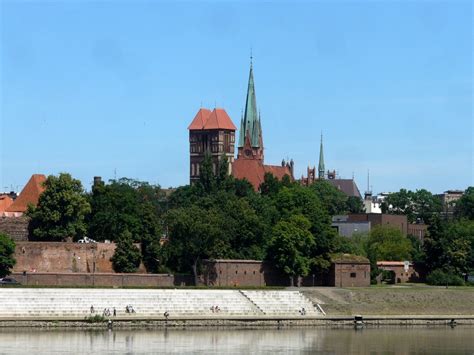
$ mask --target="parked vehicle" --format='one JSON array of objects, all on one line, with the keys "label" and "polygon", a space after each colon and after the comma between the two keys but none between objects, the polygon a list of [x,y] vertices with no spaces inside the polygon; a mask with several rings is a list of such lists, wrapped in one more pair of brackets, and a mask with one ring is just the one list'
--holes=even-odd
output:
[{"label": "parked vehicle", "polygon": [[97,243],[96,241],[91,238],[85,237],[82,239],[78,240],[78,243]]},{"label": "parked vehicle", "polygon": [[4,278],[0,278],[0,285],[20,285],[20,283],[16,280],[10,277],[6,277]]}]

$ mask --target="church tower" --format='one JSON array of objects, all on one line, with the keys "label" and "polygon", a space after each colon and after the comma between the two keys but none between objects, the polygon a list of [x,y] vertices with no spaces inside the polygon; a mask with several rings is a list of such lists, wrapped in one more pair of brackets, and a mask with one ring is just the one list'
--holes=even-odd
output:
[{"label": "church tower", "polygon": [[320,152],[318,168],[318,178],[320,179],[324,179],[325,177],[325,166],[324,162],[323,145],[323,137],[321,133],[320,150]]},{"label": "church tower", "polygon": [[238,147],[238,159],[245,159],[260,160],[263,164],[264,154],[262,132],[260,116],[257,112],[255,89],[253,73],[253,69],[252,58],[251,60],[249,78],[245,110],[241,119]]},{"label": "church tower", "polygon": [[224,109],[216,108],[212,111],[202,107],[198,112],[188,128],[189,132],[190,156],[190,184],[199,180],[201,166],[206,154],[210,155],[212,160],[214,174],[216,174],[221,160],[226,155],[229,165],[229,174],[232,174],[232,164],[234,160],[235,132],[236,128],[231,119]]}]

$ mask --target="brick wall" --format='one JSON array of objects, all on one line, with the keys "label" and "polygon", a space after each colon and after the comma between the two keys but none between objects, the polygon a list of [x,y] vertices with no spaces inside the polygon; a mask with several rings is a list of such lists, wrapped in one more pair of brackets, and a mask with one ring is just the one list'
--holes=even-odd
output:
[{"label": "brick wall", "polygon": [[428,225],[424,224],[408,224],[408,234],[417,237],[420,242],[423,243],[428,230]]},{"label": "brick wall", "polygon": [[24,216],[20,217],[0,217],[0,232],[5,234],[12,238],[15,241],[27,241],[29,233],[28,230],[29,218]]},{"label": "brick wall", "polygon": [[194,281],[193,277],[188,275],[178,275],[178,276],[167,274],[108,274],[62,273],[27,273],[26,274],[20,273],[13,273],[12,276],[23,285],[54,286],[88,286],[121,287],[125,286],[138,287],[161,287],[184,286],[193,285]]},{"label": "brick wall", "polygon": [[365,287],[370,286],[370,263],[338,263],[340,262],[331,264],[329,276],[329,285],[337,287]]},{"label": "brick wall", "polygon": [[209,286],[232,286],[236,287],[241,286],[265,286],[264,272],[264,268],[261,261],[251,260],[223,260],[209,261],[205,260],[204,264],[203,283]]},{"label": "brick wall", "polygon": [[394,279],[393,280],[394,283],[417,282],[425,282],[425,274],[423,265],[418,265],[410,263],[407,271],[405,271],[404,265],[396,265],[395,262],[392,266],[385,261],[386,265],[377,264],[377,267],[382,270],[391,271],[393,272]]},{"label": "brick wall", "polygon": [[[298,280],[292,280],[287,276],[280,273],[269,265],[261,261],[255,260],[219,260],[211,261],[205,260],[202,281],[205,285],[212,286],[229,286],[233,287],[254,286],[289,286],[298,284],[301,286],[325,286],[348,287],[370,286],[370,264],[357,262],[353,264],[337,264],[333,263],[329,273],[321,274],[309,275]],[[355,277],[351,277],[351,273],[356,273]]]},{"label": "brick wall", "polygon": [[[66,242],[17,242],[14,256],[17,262],[12,271],[15,272],[21,272],[25,271],[29,272],[52,273],[114,273],[110,259],[114,255],[115,243],[93,243],[85,244]],[[146,271],[143,265],[141,265],[138,272],[145,273]]]}]

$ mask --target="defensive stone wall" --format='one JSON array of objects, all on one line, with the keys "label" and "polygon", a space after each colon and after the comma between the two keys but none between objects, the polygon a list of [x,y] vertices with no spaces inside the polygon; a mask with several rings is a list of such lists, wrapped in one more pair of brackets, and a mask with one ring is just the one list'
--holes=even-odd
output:
[{"label": "defensive stone wall", "polygon": [[[115,243],[85,243],[59,242],[17,242],[14,256],[17,262],[12,271],[14,272],[41,273],[114,273],[110,259],[113,255],[115,250]],[[147,272],[142,264],[137,272],[142,273]]]},{"label": "defensive stone wall", "polygon": [[162,287],[185,286],[193,285],[195,279],[190,275],[154,274],[121,274],[117,273],[111,274],[93,273],[30,273],[13,273],[12,276],[23,285],[38,286],[88,286],[111,287]]},{"label": "defensive stone wall", "polygon": [[7,235],[15,241],[27,241],[29,234],[28,230],[29,218],[24,216],[20,217],[0,217],[0,233],[3,233]]}]

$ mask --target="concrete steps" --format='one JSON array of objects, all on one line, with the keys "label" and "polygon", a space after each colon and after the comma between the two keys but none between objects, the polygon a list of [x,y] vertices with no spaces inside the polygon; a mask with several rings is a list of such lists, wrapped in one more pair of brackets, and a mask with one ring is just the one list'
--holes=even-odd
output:
[{"label": "concrete steps", "polygon": [[[170,318],[189,317],[211,317],[219,318],[273,316],[296,316],[301,315],[300,309],[304,308],[307,316],[321,316],[320,312],[313,306],[311,302],[298,291],[250,291],[228,290],[200,290],[170,289],[164,290],[144,289],[49,289],[4,288],[0,290],[0,319],[8,319],[35,318],[39,319],[64,318],[74,318],[81,319],[93,315],[102,315],[104,309],[108,309],[112,315],[115,307],[117,317],[131,319],[135,317],[163,319],[165,311],[169,314]],[[126,305],[131,305],[136,313],[126,313]],[[95,312],[91,314],[90,307],[94,307]],[[217,306],[219,311],[211,310]]]}]

